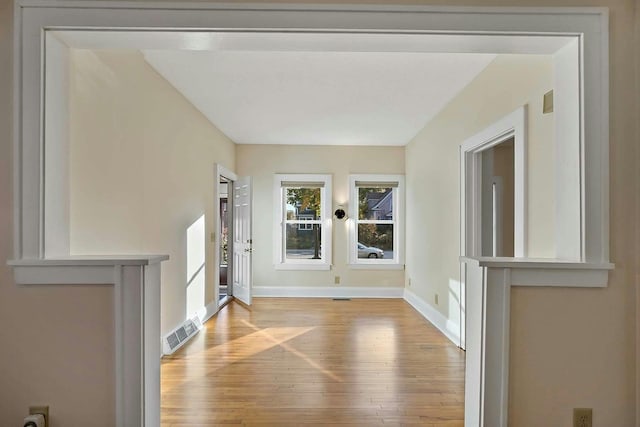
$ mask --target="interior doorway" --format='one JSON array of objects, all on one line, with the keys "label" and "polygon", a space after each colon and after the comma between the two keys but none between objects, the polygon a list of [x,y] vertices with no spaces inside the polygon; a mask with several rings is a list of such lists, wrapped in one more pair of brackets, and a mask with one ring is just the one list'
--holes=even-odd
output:
[{"label": "interior doorway", "polygon": [[218,304],[220,308],[229,301],[233,295],[232,276],[232,268],[229,268],[233,258],[229,256],[232,243],[229,238],[232,225],[232,204],[230,203],[233,187],[232,182],[227,177],[221,176],[218,182],[218,202],[219,228],[217,232],[219,237],[218,242],[218,256],[216,260],[219,269],[218,278]]},{"label": "interior doorway", "polygon": [[461,222],[460,247],[462,256],[515,257],[527,257],[526,215],[527,209],[527,194],[525,180],[527,175],[526,158],[527,147],[526,122],[526,105],[514,111],[465,141],[460,147],[460,179],[461,187],[460,196]]},{"label": "interior doorway", "polygon": [[492,257],[514,257],[514,138],[511,137],[479,153],[481,157],[481,170],[480,174],[481,184],[481,255]]},{"label": "interior doorway", "polygon": [[[527,257],[527,238],[526,229],[527,195],[525,181],[527,170],[526,164],[527,140],[527,107],[522,106],[466,140],[460,146],[459,159],[460,183],[460,255],[472,257],[486,256]],[[467,314],[466,263],[460,263],[460,348],[467,349],[466,337],[467,331],[466,320]]]},{"label": "interior doorway", "polygon": [[215,248],[213,264],[215,266],[213,284],[215,291],[217,311],[234,298],[234,259],[233,255],[234,245],[233,233],[235,224],[234,217],[236,213],[234,209],[234,184],[238,179],[237,175],[232,171],[217,163],[214,169],[214,203],[215,221],[211,238]]}]

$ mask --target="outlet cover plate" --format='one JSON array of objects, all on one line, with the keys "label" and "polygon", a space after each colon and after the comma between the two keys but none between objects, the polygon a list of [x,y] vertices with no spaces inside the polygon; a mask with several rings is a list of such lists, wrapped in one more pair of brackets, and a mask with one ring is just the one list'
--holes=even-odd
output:
[{"label": "outlet cover plate", "polygon": [[29,415],[35,415],[40,414],[44,415],[45,421],[45,427],[49,426],[49,406],[30,406],[29,409]]},{"label": "outlet cover plate", "polygon": [[592,427],[592,408],[574,408],[573,415],[573,427]]}]

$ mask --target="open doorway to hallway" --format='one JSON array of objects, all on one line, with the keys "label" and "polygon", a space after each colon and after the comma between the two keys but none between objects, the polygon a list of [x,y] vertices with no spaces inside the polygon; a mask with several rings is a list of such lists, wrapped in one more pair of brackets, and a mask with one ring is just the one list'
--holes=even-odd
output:
[{"label": "open doorway to hallway", "polygon": [[218,185],[218,201],[219,215],[218,246],[218,256],[216,261],[219,267],[218,294],[218,300],[219,307],[227,303],[233,294],[233,290],[232,285],[233,281],[231,276],[233,270],[230,266],[232,258],[229,255],[232,243],[229,239],[232,225],[232,206],[230,202],[232,183],[228,178],[221,176]]}]

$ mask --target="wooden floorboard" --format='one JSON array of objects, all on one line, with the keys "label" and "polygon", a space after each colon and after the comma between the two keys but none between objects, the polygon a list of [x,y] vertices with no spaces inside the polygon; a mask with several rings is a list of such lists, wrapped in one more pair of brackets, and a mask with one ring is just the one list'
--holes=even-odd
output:
[{"label": "wooden floorboard", "polygon": [[404,301],[399,299],[356,299],[349,301],[336,301],[329,299],[288,299],[256,298],[250,309],[232,302],[205,324],[205,328],[184,347],[173,355],[164,358],[162,364],[162,427],[198,427],[223,425],[264,426],[334,425],[339,426],[462,426],[464,414],[464,354]]}]

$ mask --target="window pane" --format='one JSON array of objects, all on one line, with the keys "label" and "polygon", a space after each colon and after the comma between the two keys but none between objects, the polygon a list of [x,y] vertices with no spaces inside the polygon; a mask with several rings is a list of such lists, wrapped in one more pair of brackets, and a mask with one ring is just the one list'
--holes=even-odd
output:
[{"label": "window pane", "polygon": [[359,211],[359,220],[393,220],[393,188],[389,187],[358,187]]},{"label": "window pane", "polygon": [[318,224],[286,224],[285,255],[286,259],[321,259],[322,254],[321,249],[321,226]]},{"label": "window pane", "polygon": [[393,236],[393,224],[358,224],[358,240],[357,244],[358,258],[366,258],[373,259],[377,258],[390,259],[394,259]]},{"label": "window pane", "polygon": [[298,188],[287,187],[285,189],[286,219],[291,220],[319,220],[321,211],[321,188],[317,187],[296,187]]}]

